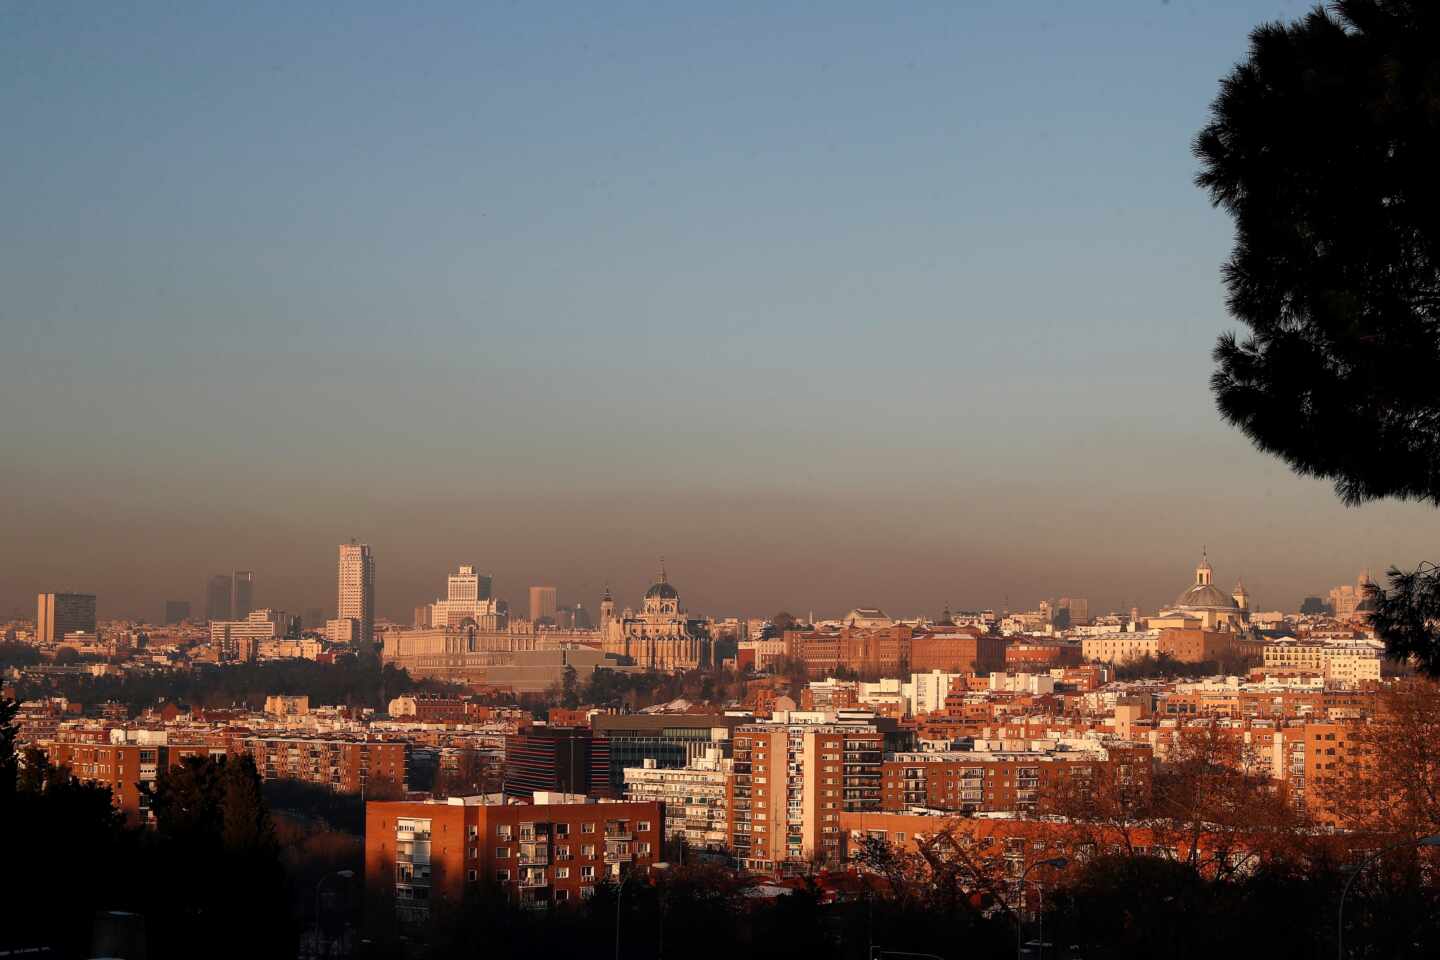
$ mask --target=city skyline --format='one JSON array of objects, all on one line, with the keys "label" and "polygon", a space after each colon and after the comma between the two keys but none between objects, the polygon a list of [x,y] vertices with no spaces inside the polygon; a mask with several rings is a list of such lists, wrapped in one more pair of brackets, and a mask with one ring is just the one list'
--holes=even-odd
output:
[{"label": "city skyline", "polygon": [[[440,2],[396,25],[388,4],[354,4],[339,36],[327,19],[281,4],[166,10],[126,19],[61,4],[7,9],[0,34],[0,107],[25,131],[1,180],[5,338],[0,385],[11,464],[3,522],[22,550],[0,555],[0,610],[23,610],[58,583],[97,594],[103,611],[153,617],[165,598],[198,601],[196,572],[255,569],[263,603],[292,610],[331,604],[326,554],[357,533],[387,557],[378,603],[402,621],[454,562],[480,560],[515,605],[536,582],[592,604],[606,581],[643,587],[658,555],[673,556],[694,608],[755,613],[867,603],[914,611],[1074,594],[1106,608],[1166,601],[1201,543],[1267,607],[1429,556],[1437,515],[1420,504],[1340,505],[1327,483],[1296,477],[1219,420],[1207,384],[1215,335],[1231,327],[1217,275],[1233,226],[1195,187],[1191,139],[1254,23],[1295,12],[1288,3],[1142,5],[1106,24],[1079,8],[918,7],[891,18],[845,2],[814,11],[614,10],[603,16]],[[165,64],[143,54],[154,43],[175,53]]]},{"label": "city skyline", "polygon": [[[802,618],[813,613],[820,619],[834,619],[856,607],[878,607],[894,618],[935,617],[945,607],[956,611],[1003,610],[1018,612],[1075,599],[1087,604],[1087,615],[1128,614],[1133,605],[1150,614],[1172,604],[1176,594],[1191,583],[1195,556],[1213,557],[1214,553],[1204,546],[1188,560],[1176,557],[1176,575],[1146,595],[1099,591],[1100,597],[1114,596],[1112,601],[1061,586],[1027,591],[1008,591],[991,601],[962,602],[963,592],[956,590],[933,602],[924,598],[909,604],[866,595],[864,587],[857,584],[848,594],[844,585],[832,585],[826,595],[841,598],[827,605],[802,601],[769,607],[747,606],[743,597],[702,603],[690,598],[715,596],[685,575],[690,564],[684,562],[680,583],[686,594],[685,608],[691,612],[711,616],[767,617],[782,610]],[[640,609],[645,591],[658,578],[659,560],[652,563],[648,574],[582,579],[578,588],[559,586],[538,588],[524,575],[485,571],[468,564],[459,565],[466,576],[478,569],[481,581],[494,582],[493,598],[509,602],[512,617],[529,617],[533,589],[551,590],[568,605],[577,603],[592,611],[600,609],[600,598],[608,591],[616,597],[616,609]],[[1325,599],[1332,589],[1354,584],[1362,572],[1376,579],[1382,571],[1364,564],[1351,565],[1347,575],[1341,563],[1335,576],[1295,595],[1293,599],[1270,602],[1271,592],[1259,593],[1253,584],[1270,582],[1263,572],[1238,571],[1221,556],[1215,584],[1228,592],[1243,580],[1245,590],[1258,597],[1251,609],[1295,612],[1306,597]],[[436,591],[421,578],[414,599],[387,596],[388,575],[373,586],[375,618],[408,625],[417,606],[428,607]],[[261,603],[260,607],[294,611],[313,611],[312,593],[286,584],[272,585],[267,579],[267,591],[290,599]],[[158,624],[161,618],[145,611],[143,602],[134,614],[107,609],[104,596],[97,597],[99,619],[133,620]],[[361,545],[373,579],[375,549],[367,542]],[[336,585],[332,554],[330,577],[322,592],[335,597]],[[457,580],[453,562],[437,579]],[[166,596],[160,606],[176,601],[158,586],[148,592]],[[6,615],[28,618],[31,614],[18,606]],[[336,606],[328,600],[322,611],[336,612]],[[1155,580],[1166,581],[1164,569]],[[26,600],[33,608],[34,594]],[[701,559],[699,569],[707,569]]]}]

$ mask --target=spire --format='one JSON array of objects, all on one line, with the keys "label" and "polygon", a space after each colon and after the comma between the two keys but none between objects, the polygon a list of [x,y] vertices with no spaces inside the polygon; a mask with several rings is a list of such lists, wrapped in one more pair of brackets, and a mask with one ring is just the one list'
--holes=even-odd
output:
[{"label": "spire", "polygon": [[660,559],[660,570],[658,582],[663,583],[668,582],[663,555]]}]

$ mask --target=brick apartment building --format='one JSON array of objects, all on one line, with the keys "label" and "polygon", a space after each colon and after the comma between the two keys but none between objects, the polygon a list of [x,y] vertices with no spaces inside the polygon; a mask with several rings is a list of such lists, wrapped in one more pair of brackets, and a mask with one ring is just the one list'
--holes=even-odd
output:
[{"label": "brick apartment building", "polygon": [[246,737],[232,742],[232,753],[250,753],[263,780],[292,779],[326,787],[335,792],[362,793],[379,782],[404,790],[407,785],[410,746],[407,742],[307,737]]},{"label": "brick apartment building", "polygon": [[1004,649],[1004,669],[1009,672],[1032,671],[1046,671],[1057,668],[1079,666],[1083,661],[1083,649],[1079,641],[1055,641],[1023,640],[1011,643]]},{"label": "brick apartment building", "polygon": [[981,634],[977,629],[916,636],[910,641],[910,668],[915,672],[928,672],[936,670],[948,673],[988,674],[993,671],[1004,669],[1006,661],[1006,642],[1003,638]]},{"label": "brick apartment building", "polygon": [[161,771],[180,764],[186,757],[210,755],[213,751],[205,744],[168,745],[161,736],[149,740],[114,742],[44,742],[39,745],[53,765],[68,767],[74,777],[85,782],[109,788],[114,805],[130,826],[146,825],[154,822],[144,787],[154,784]]},{"label": "brick apartment building", "polygon": [[1149,801],[1154,754],[1149,746],[1134,744],[1083,745],[1070,750],[1057,750],[1053,741],[1029,742],[978,741],[975,750],[898,754],[883,763],[882,809],[899,812],[915,807],[971,813],[984,812],[1030,812],[1046,814],[1055,812],[1056,799],[1075,790],[1112,789],[1121,783],[1131,788],[1137,800]]},{"label": "brick apartment building", "polygon": [[393,718],[401,718],[420,723],[462,723],[467,721],[467,701],[457,698],[430,696],[402,696],[389,701],[387,713]]},{"label": "brick apartment building", "polygon": [[366,804],[365,879],[372,901],[392,902],[401,921],[419,922],[428,919],[437,904],[460,905],[468,898],[497,892],[525,904],[562,904],[588,897],[603,877],[617,878],[632,871],[647,869],[660,859],[663,807],[660,803],[582,802],[488,805],[478,796],[446,800],[377,802]]},{"label": "brick apartment building", "polygon": [[741,866],[758,871],[772,871],[813,860],[837,862],[842,855],[839,816],[840,812],[881,809],[882,756],[886,734],[872,725],[828,723],[776,723],[740,726],[735,733],[729,834],[731,847]]}]

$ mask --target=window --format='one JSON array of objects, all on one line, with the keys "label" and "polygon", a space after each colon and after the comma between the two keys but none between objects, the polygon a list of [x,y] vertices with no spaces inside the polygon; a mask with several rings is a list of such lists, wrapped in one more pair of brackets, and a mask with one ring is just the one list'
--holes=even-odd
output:
[{"label": "window", "polygon": [[592,865],[583,865],[580,869],[580,878],[583,880],[593,880],[595,877],[595,867]]},{"label": "window", "polygon": [[478,871],[474,869],[469,869],[467,872],[467,880],[470,882],[476,882],[478,878]]},{"label": "window", "polygon": [[510,856],[510,848],[506,847],[497,847],[495,851],[495,859],[508,859]]},{"label": "window", "polygon": [[509,840],[512,835],[511,826],[502,824],[497,826],[497,830],[496,834],[499,839]]},{"label": "window", "polygon": [[582,823],[582,833],[589,834],[595,833],[596,827],[595,822]]},{"label": "window", "polygon": [[570,869],[567,867],[557,867],[555,870],[555,875],[556,879],[568,879],[570,875]]},{"label": "window", "polygon": [[596,854],[596,846],[592,844],[587,844],[582,846],[582,857],[589,859],[593,859]]},{"label": "window", "polygon": [[569,835],[569,825],[565,823],[556,823],[554,829],[556,837],[564,837]]},{"label": "window", "polygon": [[470,847],[468,851],[468,857],[471,859],[478,859],[478,847]]},{"label": "window", "polygon": [[647,832],[651,830],[651,825],[649,821],[638,821],[636,828],[637,832]]},{"label": "window", "polygon": [[555,891],[554,898],[556,902],[565,902],[569,900],[569,891],[564,889]]},{"label": "window", "polygon": [[470,839],[476,839],[478,836],[478,826],[470,825],[467,830],[467,837]]},{"label": "window", "polygon": [[638,842],[636,845],[636,854],[642,856],[650,854],[651,850],[651,845],[647,842]]},{"label": "window", "polygon": [[510,870],[495,870],[495,878],[497,882],[508,882],[510,878]]}]

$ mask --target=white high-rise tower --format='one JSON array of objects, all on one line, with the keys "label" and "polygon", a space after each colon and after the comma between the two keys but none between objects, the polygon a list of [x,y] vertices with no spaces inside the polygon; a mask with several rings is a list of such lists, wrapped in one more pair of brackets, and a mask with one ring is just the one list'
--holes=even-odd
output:
[{"label": "white high-rise tower", "polygon": [[338,596],[337,615],[340,620],[351,620],[354,624],[352,635],[361,646],[369,647],[374,641],[374,601],[375,569],[373,555],[368,544],[359,544],[353,540],[349,543],[340,545],[338,553]]}]

